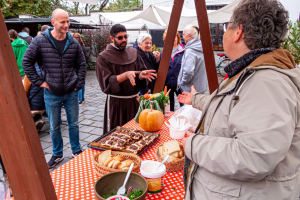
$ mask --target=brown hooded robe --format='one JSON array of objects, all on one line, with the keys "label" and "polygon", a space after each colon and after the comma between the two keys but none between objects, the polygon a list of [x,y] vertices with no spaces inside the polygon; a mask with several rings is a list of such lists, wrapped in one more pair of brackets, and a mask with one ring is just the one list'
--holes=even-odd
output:
[{"label": "brown hooded robe", "polygon": [[[102,90],[105,94],[120,96],[129,96],[137,94],[141,89],[144,94],[148,91],[146,84],[147,84],[146,80],[139,80],[138,75],[136,75],[136,85],[133,87],[128,79],[121,83],[118,83],[117,76],[125,72],[130,71],[141,71],[147,69],[142,60],[140,56],[138,55],[137,50],[131,47],[127,47],[125,51],[120,50],[110,44],[108,44],[105,50],[98,55],[96,66],[96,72],[99,84]],[[121,98],[110,97],[109,108],[109,113],[107,111],[107,103],[108,98],[107,97],[104,114],[103,135],[117,126],[121,126],[129,121],[134,118],[138,110],[139,105],[136,98],[123,99]],[[108,130],[108,114],[109,114],[110,118],[110,130]]]}]

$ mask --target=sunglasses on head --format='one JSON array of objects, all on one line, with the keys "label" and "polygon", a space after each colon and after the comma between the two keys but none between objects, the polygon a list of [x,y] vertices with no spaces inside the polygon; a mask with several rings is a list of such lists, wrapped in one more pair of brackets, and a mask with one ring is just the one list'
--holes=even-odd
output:
[{"label": "sunglasses on head", "polygon": [[234,23],[232,22],[227,22],[223,24],[223,28],[224,34],[226,32],[229,27],[228,24],[230,23]]},{"label": "sunglasses on head", "polygon": [[123,38],[127,39],[129,35],[127,34],[123,36],[114,37],[117,38],[118,40],[122,40]]}]

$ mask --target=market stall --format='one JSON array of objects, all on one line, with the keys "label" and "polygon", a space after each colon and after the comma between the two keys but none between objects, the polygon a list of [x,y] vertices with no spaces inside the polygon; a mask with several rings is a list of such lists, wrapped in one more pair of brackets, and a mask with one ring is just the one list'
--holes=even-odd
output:
[{"label": "market stall", "polygon": [[[81,199],[90,200],[96,199],[94,188],[95,182],[101,177],[96,174],[92,159],[93,159],[93,156],[102,151],[89,148],[89,149],[51,173],[51,176],[56,193],[59,200],[75,199]],[[184,199],[185,192],[183,184],[182,174],[182,170],[176,172],[168,172],[164,177],[164,189],[160,193],[152,194],[148,193],[146,199],[158,199],[162,200],[173,199]],[[160,130],[154,133],[161,135],[158,139],[152,143],[150,147],[145,150],[140,156],[142,160],[156,160],[155,155],[156,150],[159,145],[172,139],[169,134],[169,128],[164,124]],[[141,126],[137,123],[133,120],[124,125],[124,127],[133,129],[142,130]],[[171,116],[164,118],[165,122],[169,120]],[[178,140],[180,142],[182,141]]]}]

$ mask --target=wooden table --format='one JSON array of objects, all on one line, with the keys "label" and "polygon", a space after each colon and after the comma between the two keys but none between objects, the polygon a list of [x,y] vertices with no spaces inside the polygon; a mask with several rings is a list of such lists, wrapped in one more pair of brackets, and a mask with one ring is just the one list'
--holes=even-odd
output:
[{"label": "wooden table", "polygon": [[[84,200],[92,200],[96,199],[94,191],[94,186],[95,182],[100,178],[94,171],[92,157],[101,151],[90,148],[81,154],[60,167],[51,173],[51,176],[57,197],[60,200],[73,200],[77,199]],[[151,200],[157,199],[158,200],[175,200],[184,199],[185,193],[182,176],[183,176],[182,171],[170,173],[168,172],[165,176],[164,183],[165,187],[163,191],[157,194],[148,194],[146,199]],[[164,124],[162,128],[158,132],[161,136],[147,149],[143,152],[140,156],[142,160],[155,160],[155,152],[158,145],[173,139],[169,135],[169,128]],[[123,126],[125,127],[142,130],[139,124],[132,120]],[[164,121],[169,120],[170,117],[166,117]]]}]

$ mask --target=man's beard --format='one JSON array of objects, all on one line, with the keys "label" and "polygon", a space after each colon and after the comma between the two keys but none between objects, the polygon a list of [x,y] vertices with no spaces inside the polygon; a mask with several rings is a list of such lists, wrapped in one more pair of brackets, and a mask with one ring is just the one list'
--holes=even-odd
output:
[{"label": "man's beard", "polygon": [[[125,51],[127,45],[127,41],[119,43],[117,42],[115,38],[114,39],[114,45],[122,51]],[[125,43],[125,46],[121,46],[121,44],[124,45]]]}]

